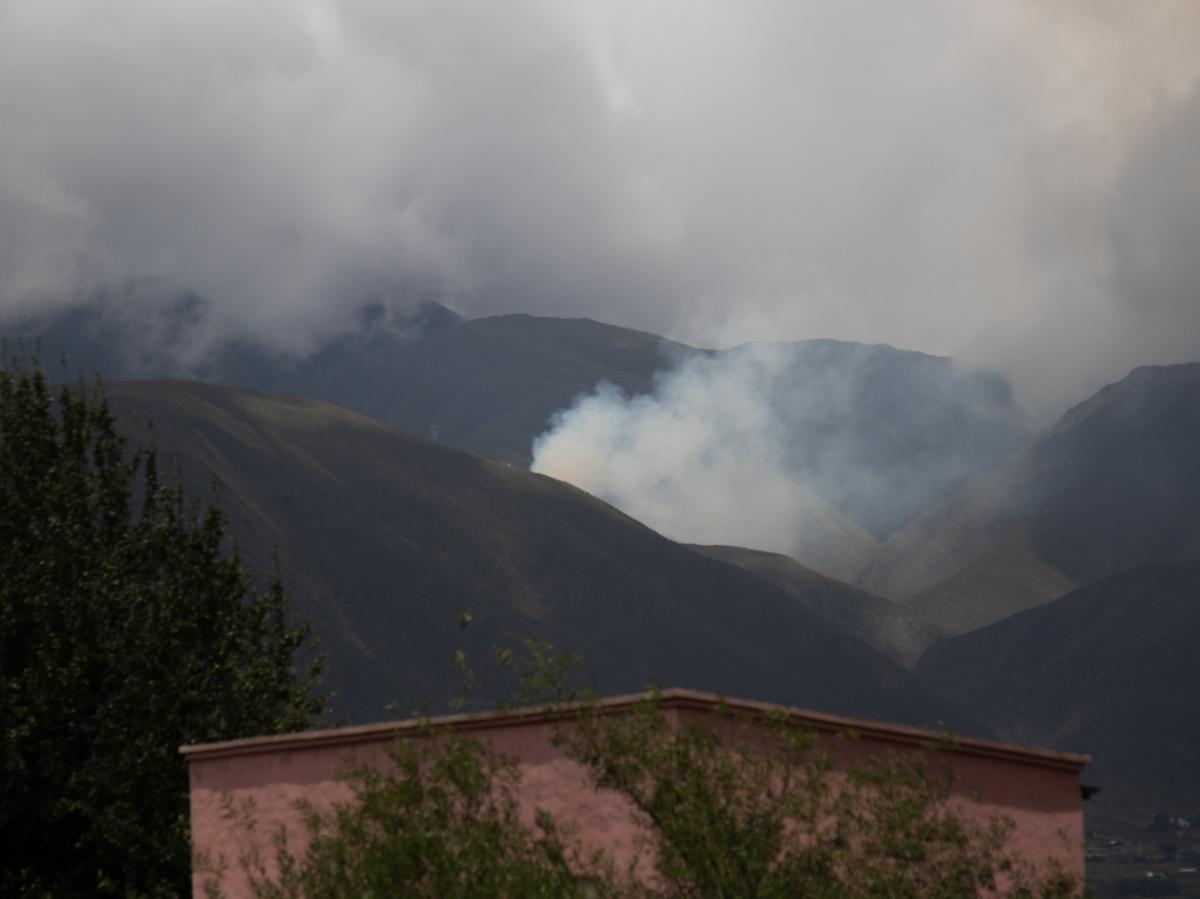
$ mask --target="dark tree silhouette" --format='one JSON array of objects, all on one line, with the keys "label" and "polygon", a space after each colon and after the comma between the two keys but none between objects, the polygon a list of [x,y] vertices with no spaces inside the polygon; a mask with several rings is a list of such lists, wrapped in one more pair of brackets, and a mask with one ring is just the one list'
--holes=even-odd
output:
[{"label": "dark tree silhouette", "polygon": [[325,700],[315,691],[321,668],[306,629],[287,622],[285,594],[277,576],[258,593],[228,543],[220,510],[191,505],[179,490],[160,481],[154,450],[131,450],[117,427],[100,386],[55,386],[36,368],[0,365],[0,872],[6,896],[176,895],[189,892],[190,866],[186,769],[177,751],[180,744],[300,729],[324,711]]}]

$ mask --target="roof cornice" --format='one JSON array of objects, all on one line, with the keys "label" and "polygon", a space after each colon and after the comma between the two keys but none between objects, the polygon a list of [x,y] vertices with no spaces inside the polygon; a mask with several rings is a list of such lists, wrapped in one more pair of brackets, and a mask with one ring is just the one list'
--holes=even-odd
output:
[{"label": "roof cornice", "polygon": [[244,755],[388,741],[398,736],[450,730],[469,733],[516,725],[526,725],[564,721],[590,707],[604,714],[619,714],[656,695],[662,710],[685,710],[712,713],[723,710],[755,716],[783,716],[789,721],[822,733],[848,734],[860,739],[932,749],[953,754],[997,759],[1019,764],[1078,772],[1092,761],[1091,756],[1028,747],[997,741],[966,737],[898,724],[846,717],[751,700],[722,697],[715,694],[674,687],[654,694],[646,692],[607,697],[596,701],[522,707],[486,712],[456,714],[182,746],[179,751],[190,762]]}]

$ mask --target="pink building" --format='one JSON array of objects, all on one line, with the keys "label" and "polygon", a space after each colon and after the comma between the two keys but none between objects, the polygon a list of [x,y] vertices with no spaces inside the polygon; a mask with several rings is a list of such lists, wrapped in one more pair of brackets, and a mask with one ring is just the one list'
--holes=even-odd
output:
[{"label": "pink building", "polygon": [[[593,790],[582,768],[552,744],[553,731],[569,712],[534,708],[491,713],[447,716],[424,722],[404,721],[181,747],[189,768],[192,835],[197,857],[226,864],[220,888],[231,899],[248,895],[246,879],[237,861],[250,849],[270,856],[272,835],[283,824],[291,835],[305,833],[297,801],[303,799],[321,810],[349,797],[349,790],[339,777],[349,763],[385,764],[388,746],[400,735],[415,734],[423,727],[450,728],[484,740],[520,764],[522,808],[541,808],[575,825],[585,845],[604,848],[620,862],[632,856],[636,827],[623,797]],[[1036,865],[1052,858],[1083,879],[1083,792],[1078,777],[1091,758],[962,737],[946,744],[945,735],[910,727],[788,709],[785,714],[816,732],[833,754],[836,766],[850,766],[872,755],[927,752],[932,744],[954,773],[954,797],[971,814],[986,818],[1005,816],[1015,823],[1011,847]],[[661,693],[661,707],[670,721],[708,721],[719,729],[730,721],[717,707],[752,713],[782,710],[776,706],[676,689]],[[606,713],[619,714],[645,696],[610,697],[600,703]],[[257,826],[249,831],[230,820],[229,810],[252,807]],[[203,882],[211,876],[198,867],[194,875],[194,895],[204,896]]]}]

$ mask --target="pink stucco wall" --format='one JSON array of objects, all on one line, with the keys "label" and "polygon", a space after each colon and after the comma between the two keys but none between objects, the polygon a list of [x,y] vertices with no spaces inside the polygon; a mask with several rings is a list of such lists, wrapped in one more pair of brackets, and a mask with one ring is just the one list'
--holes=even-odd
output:
[{"label": "pink stucco wall", "polygon": [[[281,746],[275,749],[189,759],[191,819],[194,849],[206,863],[194,866],[193,895],[204,896],[203,884],[211,878],[211,866],[223,860],[225,869],[220,881],[223,896],[234,899],[249,895],[246,878],[240,860],[247,851],[257,849],[269,862],[272,835],[283,825],[291,836],[306,832],[296,803],[301,799],[321,810],[348,799],[351,792],[338,776],[349,766],[362,763],[386,765],[388,748],[396,738],[394,729],[365,733],[346,741]],[[553,723],[535,720],[523,723],[501,723],[482,729],[473,729],[472,736],[488,740],[498,752],[520,761],[522,809],[532,822],[533,809],[544,809],[561,821],[573,821],[586,846],[602,846],[620,863],[632,857],[634,832],[630,808],[618,795],[593,791],[582,768],[551,744]],[[256,825],[251,832],[230,819],[229,810],[251,811]]]},{"label": "pink stucco wall", "polygon": [[[305,830],[297,803],[301,799],[322,810],[347,799],[350,793],[338,776],[352,763],[384,764],[398,729],[411,729],[411,724],[389,724],[183,748],[189,764],[193,843],[199,860],[194,873],[194,895],[204,896],[204,884],[221,867],[220,882],[223,895],[237,899],[249,893],[240,861],[248,851],[258,851],[269,861],[272,835],[282,826],[301,838]],[[955,799],[969,812],[983,817],[1006,816],[1016,824],[1011,846],[1036,864],[1053,857],[1070,872],[1083,876],[1083,818],[1079,776],[1087,757],[1036,751],[984,741],[964,740],[939,754],[953,770]],[[500,752],[520,761],[522,808],[530,814],[539,807],[574,825],[585,847],[602,848],[620,865],[633,856],[636,829],[628,806],[619,795],[594,791],[581,768],[551,743],[556,721],[538,712],[520,712],[440,719],[436,722],[487,740]],[[923,752],[938,735],[907,728],[792,711],[821,734],[839,766],[849,767],[874,754]],[[733,727],[712,713],[716,697],[679,690],[663,693],[663,706],[672,717],[701,718],[720,727]],[[635,698],[623,697],[604,702],[616,713]],[[238,826],[230,814],[254,817],[253,830]],[[769,708],[755,703],[737,702],[748,711]]]}]

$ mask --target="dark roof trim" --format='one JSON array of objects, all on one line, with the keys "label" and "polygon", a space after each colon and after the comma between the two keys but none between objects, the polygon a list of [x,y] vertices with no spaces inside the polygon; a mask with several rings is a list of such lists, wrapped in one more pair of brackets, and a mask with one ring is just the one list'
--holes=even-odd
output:
[{"label": "dark roof trim", "polygon": [[[784,714],[792,721],[824,733],[853,733],[857,738],[925,748],[935,748],[958,754],[991,758],[1039,767],[1079,771],[1093,760],[1089,756],[1032,748],[995,741],[964,737],[903,725],[833,715],[750,700],[726,698],[704,692],[675,688],[659,692],[660,705],[664,710],[679,709],[712,713],[720,708],[751,714]],[[587,704],[570,703],[558,705],[527,707],[491,712],[458,714],[339,728],[182,746],[179,751],[190,761],[258,753],[389,740],[399,734],[450,729],[460,732],[485,731],[496,727],[564,721]],[[648,693],[607,697],[594,703],[605,714],[619,713],[652,696]]]}]

